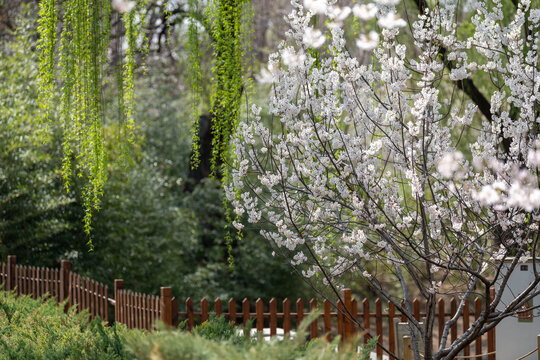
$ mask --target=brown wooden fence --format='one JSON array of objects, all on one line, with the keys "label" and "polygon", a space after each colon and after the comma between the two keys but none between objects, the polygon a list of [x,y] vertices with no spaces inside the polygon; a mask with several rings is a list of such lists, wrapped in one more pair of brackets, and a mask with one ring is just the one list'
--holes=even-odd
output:
[{"label": "brown wooden fence", "polygon": [[[116,279],[114,285],[114,298],[108,298],[108,286],[72,272],[69,261],[63,260],[59,269],[17,265],[15,256],[9,256],[7,263],[0,263],[0,283],[5,290],[14,290],[17,294],[30,295],[35,298],[46,295],[54,297],[58,302],[66,300],[68,305],[87,310],[92,318],[98,316],[105,321],[109,321],[109,306],[114,307],[114,321],[132,328],[152,330],[158,319],[170,327],[176,327],[180,322],[185,321],[187,330],[191,331],[195,326],[207,320],[212,312],[219,316],[223,316],[238,325],[245,325],[251,318],[254,328],[258,331],[268,328],[271,336],[276,335],[279,329],[286,334],[296,329],[308,314],[318,308],[320,316],[308,326],[308,333],[311,338],[326,336],[329,340],[339,335],[346,339],[366,329],[363,341],[368,341],[370,337],[378,336],[378,342],[392,353],[396,353],[398,340],[395,331],[395,322],[406,322],[404,315],[397,312],[393,304],[377,299],[373,302],[353,298],[351,290],[345,288],[341,293],[341,300],[334,305],[327,300],[319,304],[314,298],[305,303],[301,298],[293,302],[286,298],[279,304],[275,298],[266,303],[259,298],[253,303],[244,298],[240,303],[231,298],[226,302],[218,298],[211,302],[204,298],[197,306],[191,298],[187,298],[180,311],[177,299],[171,295],[171,287],[161,287],[160,296],[148,295],[124,289],[123,279]],[[483,301],[477,297],[470,303],[466,303],[461,319],[451,328],[449,340],[454,341],[482,312]],[[479,354],[491,353],[495,351],[495,329],[474,341],[474,345],[466,347],[461,355],[465,356],[474,355],[474,359],[496,360],[494,354],[484,357]],[[434,346],[438,345],[445,322],[451,318],[457,310],[457,299],[446,300],[441,298],[438,303],[434,342]],[[420,321],[426,315],[422,310],[426,306],[416,299],[412,303],[415,318]],[[381,358],[384,350],[378,346],[376,350],[377,358]]]}]

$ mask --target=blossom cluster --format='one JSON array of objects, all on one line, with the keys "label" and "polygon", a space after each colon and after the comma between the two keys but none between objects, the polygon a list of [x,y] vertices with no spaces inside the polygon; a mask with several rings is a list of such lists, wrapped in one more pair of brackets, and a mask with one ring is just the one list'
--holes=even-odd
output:
[{"label": "blossom cluster", "polygon": [[[405,277],[412,278],[424,295],[448,293],[450,285],[461,294],[473,288],[477,281],[486,281],[482,274],[495,264],[492,259],[512,255],[523,256],[536,251],[540,201],[538,169],[540,154],[538,149],[540,82],[538,56],[540,9],[531,9],[529,0],[522,1],[512,15],[504,14],[502,0],[468,2],[469,9],[463,9],[458,1],[441,1],[436,10],[425,9],[407,23],[397,15],[397,0],[383,0],[355,5],[351,10],[323,0],[307,0],[302,4],[294,0],[287,39],[270,58],[269,65],[273,84],[268,109],[273,121],[264,121],[261,107],[254,105],[250,117],[241,123],[234,140],[233,182],[226,192],[238,212],[249,212],[248,223],[261,223],[263,236],[280,248],[289,252],[292,265],[301,268],[305,276],[319,275],[328,282],[353,271],[369,280],[376,289],[384,294],[384,288],[377,280],[376,271],[392,274],[402,286]],[[373,51],[374,60],[363,64],[349,49],[342,23],[351,14],[358,18],[377,21],[373,31],[359,36],[356,46],[360,49]],[[322,33],[312,25],[316,13],[335,20],[328,39],[321,40]],[[457,14],[464,11],[474,28],[471,32],[458,31]],[[486,89],[471,90],[482,76],[491,79]],[[324,45],[326,51],[316,56],[309,50]]]}]

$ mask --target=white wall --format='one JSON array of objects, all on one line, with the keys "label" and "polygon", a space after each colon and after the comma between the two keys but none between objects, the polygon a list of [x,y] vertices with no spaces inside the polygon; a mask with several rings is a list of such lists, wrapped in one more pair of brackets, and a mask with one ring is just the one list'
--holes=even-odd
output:
[{"label": "white wall", "polygon": [[[517,315],[509,317],[500,322],[496,328],[496,358],[499,360],[513,360],[529,352],[537,347],[537,335],[540,334],[540,309],[535,309],[533,315],[532,322],[523,322],[519,320]],[[532,261],[524,263],[519,263],[511,274],[508,282],[503,292],[500,305],[496,309],[501,310],[509,303],[534,280]],[[535,353],[525,358],[527,360],[533,360],[538,359],[538,355]],[[533,298],[533,305],[540,305],[540,296]],[[507,269],[510,262],[506,261],[503,269]],[[500,284],[496,284],[497,292]],[[540,263],[538,261],[536,265],[540,267]]]}]

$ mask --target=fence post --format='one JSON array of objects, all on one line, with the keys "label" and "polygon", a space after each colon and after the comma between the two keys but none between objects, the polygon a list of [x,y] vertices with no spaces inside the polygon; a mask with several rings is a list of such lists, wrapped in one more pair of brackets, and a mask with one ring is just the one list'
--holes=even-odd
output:
[{"label": "fence post", "polygon": [[7,291],[14,290],[16,282],[16,256],[14,255],[8,255],[7,260],[7,274],[6,289]]},{"label": "fence post", "polygon": [[160,320],[164,323],[169,327],[173,326],[172,325],[172,291],[171,287],[160,287],[161,294],[160,299]]},{"label": "fence post", "polygon": [[353,313],[352,300],[352,289],[343,289],[341,292],[341,296],[343,300],[344,310],[343,318],[344,324],[343,323],[344,341],[352,337],[354,332],[354,324],[351,318]]},{"label": "fence post", "polygon": [[114,319],[116,323],[121,323],[121,310],[120,297],[118,294],[118,290],[120,290],[124,288],[124,280],[122,279],[115,279],[114,282],[114,301],[115,299],[114,306],[115,310],[114,311]]},{"label": "fence post", "polygon": [[406,360],[413,360],[412,342],[412,338],[409,336],[404,336],[402,340],[403,342],[403,352],[404,356],[403,359]]},{"label": "fence post", "polygon": [[[495,337],[496,337],[495,330],[496,332],[495,327],[488,331],[488,353],[494,352],[496,350]],[[495,289],[491,287],[490,292],[490,304],[493,300],[495,295]],[[495,354],[490,354],[492,355],[488,355],[488,360],[495,360],[496,356]]]},{"label": "fence post", "polygon": [[[60,284],[59,299],[59,303],[69,298],[70,290],[70,279],[71,265],[70,261],[66,260],[61,260],[60,275]],[[67,311],[70,305],[71,300],[67,301],[64,311]]]},{"label": "fence post", "polygon": [[537,336],[537,352],[538,360],[540,360],[540,334],[538,335]]}]

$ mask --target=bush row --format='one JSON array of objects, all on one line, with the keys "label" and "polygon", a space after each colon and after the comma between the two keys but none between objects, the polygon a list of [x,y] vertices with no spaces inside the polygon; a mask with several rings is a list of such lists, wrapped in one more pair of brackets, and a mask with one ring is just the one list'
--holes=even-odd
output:
[{"label": "bush row", "polygon": [[[342,346],[338,352],[339,339],[329,343],[322,339],[315,339],[305,343],[305,329],[299,329],[294,339],[259,341],[255,338],[245,337],[222,317],[214,317],[194,329],[193,333],[177,330],[171,331],[164,328],[150,333],[137,330],[128,330],[122,325],[107,326],[98,318],[90,321],[87,312],[77,313],[73,307],[64,313],[64,304],[56,305],[53,299],[47,300],[43,298],[35,300],[27,296],[16,297],[13,293],[0,291],[0,360],[37,359],[131,359],[147,360],[206,359],[227,360],[248,359],[253,360],[288,359],[368,359],[369,352],[373,347],[373,342],[357,353],[356,348]],[[309,318],[306,318],[305,324],[309,324]]]}]

